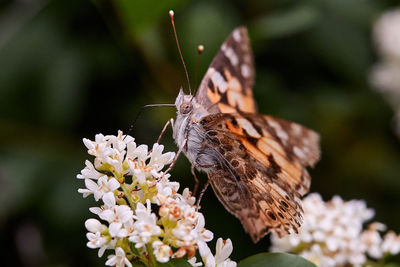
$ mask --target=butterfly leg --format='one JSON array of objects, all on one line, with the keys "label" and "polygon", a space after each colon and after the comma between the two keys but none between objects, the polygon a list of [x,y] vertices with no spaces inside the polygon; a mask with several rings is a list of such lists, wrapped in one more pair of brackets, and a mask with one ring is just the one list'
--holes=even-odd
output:
[{"label": "butterfly leg", "polygon": [[157,140],[157,143],[160,143],[161,139],[165,132],[168,126],[171,124],[172,129],[174,125],[174,121],[172,117],[171,119],[169,119],[163,128],[160,134],[160,135]]},{"label": "butterfly leg", "polygon": [[179,156],[182,152],[184,148],[185,147],[187,142],[187,138],[185,138],[181,146],[175,156],[167,170],[164,172],[163,176],[168,173],[168,172],[172,170],[173,166],[174,167]]},{"label": "butterfly leg", "polygon": [[197,191],[199,184],[199,180],[196,175],[195,170],[195,169],[194,165],[191,165],[191,172],[194,178],[195,183],[193,191],[193,196],[196,196]]},{"label": "butterfly leg", "polygon": [[204,194],[210,183],[210,181],[208,178],[207,181],[200,193],[199,197],[197,201],[196,206],[197,206],[196,209],[197,210],[199,209],[201,200]]}]

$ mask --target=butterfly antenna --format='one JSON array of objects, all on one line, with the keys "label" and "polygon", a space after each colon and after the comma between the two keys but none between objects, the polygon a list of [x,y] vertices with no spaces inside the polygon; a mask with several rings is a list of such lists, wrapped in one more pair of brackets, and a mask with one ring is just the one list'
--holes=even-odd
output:
[{"label": "butterfly antenna", "polygon": [[174,11],[172,10],[170,10],[169,13],[170,16],[173,29],[176,42],[180,57],[184,68],[188,84],[190,95],[192,94],[189,77],[187,69],[182,55],[178,39],[175,26],[174,19]]},{"label": "butterfly antenna", "polygon": [[155,107],[175,107],[175,104],[150,104],[142,107],[141,108],[137,114],[134,121],[133,122],[128,130],[127,134],[130,134],[139,117],[146,108]]},{"label": "butterfly antenna", "polygon": [[195,72],[195,84],[194,84],[197,92],[198,84],[197,84],[198,82],[198,76],[200,61],[200,57],[203,51],[204,51],[204,47],[203,45],[199,45],[197,48],[198,55],[197,56]]}]

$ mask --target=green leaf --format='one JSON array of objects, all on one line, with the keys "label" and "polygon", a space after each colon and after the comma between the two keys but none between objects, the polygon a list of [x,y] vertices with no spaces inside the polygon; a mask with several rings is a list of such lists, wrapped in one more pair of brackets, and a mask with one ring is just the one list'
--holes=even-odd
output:
[{"label": "green leaf", "polygon": [[245,267],[249,266],[254,267],[264,267],[273,266],[286,267],[284,266],[291,267],[315,267],[315,265],[309,261],[301,257],[292,254],[282,253],[261,253],[249,257],[239,262],[238,267]]}]

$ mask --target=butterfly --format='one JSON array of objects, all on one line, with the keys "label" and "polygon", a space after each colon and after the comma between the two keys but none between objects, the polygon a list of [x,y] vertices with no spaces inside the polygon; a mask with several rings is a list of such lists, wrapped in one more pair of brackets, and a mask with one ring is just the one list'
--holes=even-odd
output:
[{"label": "butterfly", "polygon": [[173,138],[180,149],[197,170],[205,172],[216,195],[226,209],[240,220],[245,230],[255,243],[268,233],[274,230],[280,237],[293,231],[297,233],[302,221],[302,211],[301,197],[308,192],[311,179],[306,167],[314,165],[320,157],[319,136],[316,132],[296,123],[258,113],[252,91],[255,75],[253,59],[247,29],[243,27],[237,27],[222,45],[206,73],[195,96],[184,93],[181,89],[175,103],[177,115],[173,128]]}]

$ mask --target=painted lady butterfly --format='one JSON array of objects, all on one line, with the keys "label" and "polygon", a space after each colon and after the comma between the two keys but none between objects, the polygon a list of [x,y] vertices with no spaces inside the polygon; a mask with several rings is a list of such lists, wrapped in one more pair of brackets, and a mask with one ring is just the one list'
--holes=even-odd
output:
[{"label": "painted lady butterfly", "polygon": [[226,39],[205,75],[195,96],[185,94],[181,90],[175,102],[177,117],[173,127],[173,137],[179,148],[178,154],[183,152],[195,168],[206,173],[217,197],[227,210],[238,218],[254,242],[258,242],[263,236],[273,230],[281,237],[292,229],[296,232],[302,221],[302,207],[300,198],[309,191],[310,177],[306,167],[313,166],[320,157],[319,144],[319,134],[298,124],[270,116],[258,114],[252,94],[252,88],[254,81],[254,70],[252,53],[246,28],[239,27]]}]

